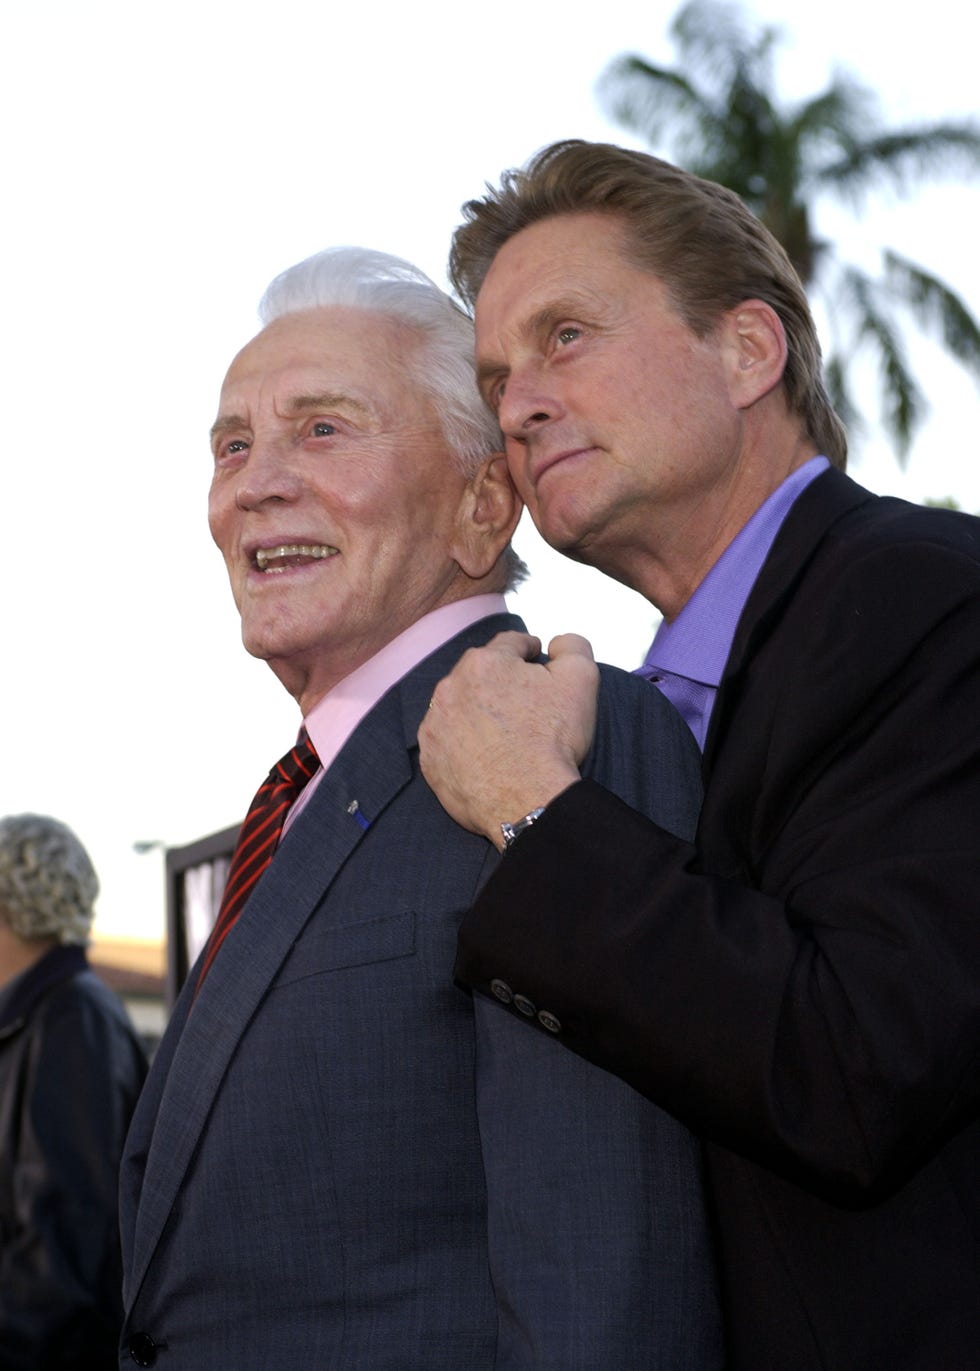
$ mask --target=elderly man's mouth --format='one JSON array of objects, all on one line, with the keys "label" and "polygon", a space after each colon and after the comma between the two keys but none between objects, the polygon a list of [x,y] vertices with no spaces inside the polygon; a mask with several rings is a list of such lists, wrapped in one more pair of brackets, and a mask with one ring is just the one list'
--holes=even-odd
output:
[{"label": "elderly man's mouth", "polygon": [[277,572],[328,558],[337,554],[338,549],[330,545],[318,544],[285,544],[274,547],[257,549],[255,555],[255,565],[260,572]]}]

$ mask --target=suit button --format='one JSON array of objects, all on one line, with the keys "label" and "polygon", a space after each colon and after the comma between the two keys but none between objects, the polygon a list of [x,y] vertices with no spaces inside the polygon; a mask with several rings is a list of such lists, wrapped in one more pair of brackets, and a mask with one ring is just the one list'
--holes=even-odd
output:
[{"label": "suit button", "polygon": [[537,1016],[538,1020],[543,1027],[550,1032],[556,1034],[561,1033],[561,1024],[559,1019],[552,1013],[546,1010],[540,1010]]},{"label": "suit button", "polygon": [[532,1019],[536,1013],[536,1007],[528,998],[517,993],[513,998],[514,1007],[522,1014]]},{"label": "suit button", "polygon": [[492,980],[490,988],[493,995],[501,1002],[508,1005],[513,1001],[513,994],[511,989],[507,983],[499,979]]},{"label": "suit button", "polygon": [[146,1333],[139,1332],[134,1334],[129,1338],[128,1347],[131,1356],[136,1365],[143,1368],[153,1367],[157,1361],[157,1346],[151,1336]]}]

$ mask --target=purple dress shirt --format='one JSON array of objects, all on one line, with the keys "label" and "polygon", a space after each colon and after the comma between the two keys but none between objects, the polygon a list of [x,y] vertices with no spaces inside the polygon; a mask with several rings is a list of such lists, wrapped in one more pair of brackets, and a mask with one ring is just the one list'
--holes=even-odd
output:
[{"label": "purple dress shirt", "polygon": [[662,622],[638,674],[655,683],[683,717],[703,751],[711,713],[741,613],[776,536],[791,507],[803,490],[831,464],[826,457],[816,456],[789,475],[767,499],[733,539],[672,622]]}]

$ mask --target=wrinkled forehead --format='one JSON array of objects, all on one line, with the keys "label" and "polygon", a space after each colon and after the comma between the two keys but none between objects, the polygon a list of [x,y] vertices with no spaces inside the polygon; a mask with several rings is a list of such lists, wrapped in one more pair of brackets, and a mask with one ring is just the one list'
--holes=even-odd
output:
[{"label": "wrinkled forehead", "polygon": [[652,281],[663,287],[661,279],[635,262],[626,226],[619,216],[596,212],[574,212],[537,220],[506,240],[494,256],[476,298],[474,315],[478,358],[502,341],[531,335],[563,315],[602,314],[633,299],[637,289],[648,290]]},{"label": "wrinkled forehead", "polygon": [[406,322],[378,312],[346,306],[325,306],[284,316],[272,321],[241,349],[230,364],[221,387],[219,410],[223,413],[230,404],[260,403],[264,397],[285,399],[297,393],[347,393],[358,402],[381,413],[417,410],[423,339],[419,331]]},{"label": "wrinkled forehead", "polygon": [[564,213],[535,221],[513,234],[502,243],[489,264],[476,299],[476,313],[487,298],[507,290],[510,284],[519,278],[521,286],[571,277],[588,279],[592,275],[610,270],[637,270],[639,265],[635,259],[627,224],[618,215],[589,211]]}]

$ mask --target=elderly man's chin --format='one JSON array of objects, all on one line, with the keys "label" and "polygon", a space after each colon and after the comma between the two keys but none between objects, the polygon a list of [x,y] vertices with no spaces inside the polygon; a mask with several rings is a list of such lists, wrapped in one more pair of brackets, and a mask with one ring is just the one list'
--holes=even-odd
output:
[{"label": "elderly man's chin", "polygon": [[257,584],[251,579],[243,585],[231,585],[241,620],[241,635],[243,644],[250,655],[267,661],[277,656],[288,656],[311,647],[329,633],[329,618],[336,618],[341,609],[312,587],[295,578],[278,577]]},{"label": "elderly man's chin", "polygon": [[241,634],[243,645],[249,654],[273,665],[276,659],[290,659],[298,654],[312,651],[315,640],[322,635],[322,629],[316,632],[309,624],[293,622],[287,613],[279,612],[250,613],[246,605],[241,622]]}]

